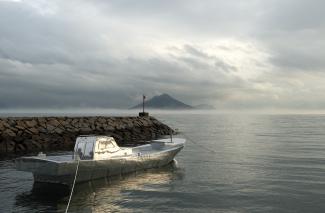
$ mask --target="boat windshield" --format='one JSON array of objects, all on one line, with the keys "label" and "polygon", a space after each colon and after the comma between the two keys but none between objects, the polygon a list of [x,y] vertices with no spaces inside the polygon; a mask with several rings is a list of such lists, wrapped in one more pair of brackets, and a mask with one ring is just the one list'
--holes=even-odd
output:
[{"label": "boat windshield", "polygon": [[79,140],[81,141],[77,141],[77,143],[75,147],[75,155],[79,155],[79,158],[82,160],[86,160],[93,159],[93,155],[94,141],[92,140]]},{"label": "boat windshield", "polygon": [[98,141],[97,146],[98,146],[97,148],[98,152],[96,153],[113,153],[119,151],[120,149],[113,138],[100,138]]}]

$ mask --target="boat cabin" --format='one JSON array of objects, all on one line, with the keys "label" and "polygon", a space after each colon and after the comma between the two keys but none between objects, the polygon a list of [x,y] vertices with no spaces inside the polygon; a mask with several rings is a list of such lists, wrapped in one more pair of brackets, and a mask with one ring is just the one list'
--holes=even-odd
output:
[{"label": "boat cabin", "polygon": [[119,147],[115,141],[113,137],[101,136],[79,136],[76,141],[75,145],[73,158],[76,160],[79,158],[81,160],[99,160],[106,159],[118,156],[120,157],[123,156],[127,156],[132,154],[132,150],[131,148],[127,148]]}]

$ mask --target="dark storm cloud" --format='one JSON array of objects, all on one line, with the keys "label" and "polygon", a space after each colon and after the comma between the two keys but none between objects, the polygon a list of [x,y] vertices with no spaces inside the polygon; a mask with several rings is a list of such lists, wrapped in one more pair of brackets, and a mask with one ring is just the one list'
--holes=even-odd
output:
[{"label": "dark storm cloud", "polygon": [[143,93],[150,97],[162,93],[168,93],[177,97],[190,104],[208,103],[227,108],[294,107],[300,102],[302,107],[320,108],[325,106],[324,88],[320,84],[325,78],[324,70],[325,42],[324,15],[322,11],[325,6],[323,1],[289,0],[282,1],[278,0],[264,1],[260,0],[230,1],[212,0],[203,1],[193,0],[159,1],[141,0],[136,2],[128,0],[96,1],[77,0],[69,1],[21,0],[23,1],[0,1],[0,108],[47,107],[119,107],[127,108],[137,103]]}]

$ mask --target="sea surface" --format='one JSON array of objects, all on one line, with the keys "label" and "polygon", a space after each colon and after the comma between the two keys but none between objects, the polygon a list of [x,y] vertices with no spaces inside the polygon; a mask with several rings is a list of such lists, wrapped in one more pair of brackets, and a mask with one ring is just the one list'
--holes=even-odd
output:
[{"label": "sea surface", "polygon": [[[284,213],[299,212],[306,213],[317,212],[321,213],[325,212],[325,115],[284,115],[222,114],[204,113],[200,114],[190,113],[184,114],[172,113],[154,115],[159,119],[181,132],[179,136],[188,138],[186,146],[176,157],[177,162],[165,168],[146,171],[126,176],[113,180],[100,180],[77,185],[68,212],[217,212],[232,213],[271,212]],[[69,194],[59,188],[47,189],[34,185],[32,175],[25,172],[16,171],[13,167],[13,159],[0,160],[0,212],[65,212]]]}]

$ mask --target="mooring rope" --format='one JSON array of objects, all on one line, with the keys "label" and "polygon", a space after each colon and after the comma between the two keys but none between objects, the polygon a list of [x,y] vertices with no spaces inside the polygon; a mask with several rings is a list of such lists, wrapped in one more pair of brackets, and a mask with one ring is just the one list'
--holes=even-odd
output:
[{"label": "mooring rope", "polygon": [[189,141],[193,144],[201,148],[202,149],[203,149],[209,152],[217,154],[215,153],[218,153],[214,150],[199,143],[191,139],[183,132],[178,131],[178,133],[182,135]]},{"label": "mooring rope", "polygon": [[77,177],[78,170],[79,166],[80,159],[78,157],[78,160],[76,170],[74,179],[70,194],[69,200],[67,205],[65,213],[67,213],[69,208],[73,193],[75,184]]}]

